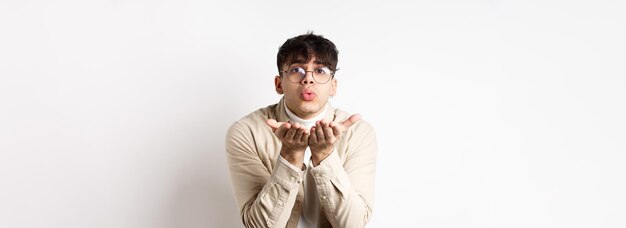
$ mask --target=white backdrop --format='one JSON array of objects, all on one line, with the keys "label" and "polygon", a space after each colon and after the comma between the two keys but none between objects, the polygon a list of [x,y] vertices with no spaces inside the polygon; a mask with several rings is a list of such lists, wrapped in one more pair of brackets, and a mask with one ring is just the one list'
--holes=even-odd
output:
[{"label": "white backdrop", "polygon": [[273,89],[276,50],[286,39],[312,30],[333,40],[340,50],[339,92],[331,103],[345,110],[362,114],[378,130],[379,150],[374,216],[368,227],[625,227],[626,201],[626,89],[626,3],[622,1],[507,1],[503,0],[374,2],[352,1],[225,1],[220,3],[199,0],[21,1],[1,0],[0,13],[0,227],[100,227],[105,228],[240,227],[240,218],[233,199],[225,163],[224,134],[230,124],[251,111],[279,101]]}]

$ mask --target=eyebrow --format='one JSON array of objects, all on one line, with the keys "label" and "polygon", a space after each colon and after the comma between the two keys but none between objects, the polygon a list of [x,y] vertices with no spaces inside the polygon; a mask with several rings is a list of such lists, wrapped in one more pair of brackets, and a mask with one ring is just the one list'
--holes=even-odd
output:
[{"label": "eyebrow", "polygon": [[[314,67],[316,68],[314,69],[327,68],[330,70],[330,67],[326,66],[327,65],[320,64],[321,66]],[[297,67],[302,68],[304,67],[300,66],[293,66],[293,64],[288,66],[290,69],[293,68]],[[293,63],[296,64],[298,63]]]},{"label": "eyebrow", "polygon": [[[298,59],[296,60],[291,62],[288,66],[291,67],[295,64],[305,64],[309,61],[306,61],[302,59]],[[321,67],[329,67],[327,63],[325,61],[321,61],[316,59],[313,63],[315,64],[322,65]]]}]

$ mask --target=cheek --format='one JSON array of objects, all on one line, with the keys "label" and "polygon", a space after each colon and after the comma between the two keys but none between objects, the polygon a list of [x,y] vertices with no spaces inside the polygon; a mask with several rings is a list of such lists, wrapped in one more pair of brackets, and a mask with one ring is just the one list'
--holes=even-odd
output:
[{"label": "cheek", "polygon": [[283,92],[286,95],[291,97],[296,96],[297,96],[298,92],[298,91],[297,87],[289,86],[282,86]]},{"label": "cheek", "polygon": [[330,86],[326,88],[323,91],[325,95],[330,95],[334,94],[335,90],[335,87],[334,86]]},{"label": "cheek", "polygon": [[282,86],[284,92],[287,93],[295,93],[293,92],[297,90],[293,88],[288,86]]}]

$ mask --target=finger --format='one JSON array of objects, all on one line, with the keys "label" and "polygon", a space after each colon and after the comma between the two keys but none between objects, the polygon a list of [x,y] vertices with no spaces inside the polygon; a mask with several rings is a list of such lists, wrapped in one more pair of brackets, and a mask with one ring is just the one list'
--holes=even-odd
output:
[{"label": "finger", "polygon": [[335,137],[339,138],[342,132],[342,129],[340,129],[344,127],[339,124],[335,124],[337,123],[332,122],[330,126],[331,126],[333,134]]},{"label": "finger", "polygon": [[304,133],[301,139],[301,142],[307,144],[309,143],[310,135],[308,130],[304,130]]},{"label": "finger", "polygon": [[[291,126],[285,135],[285,138],[293,141],[297,139],[295,136],[299,129],[298,130],[299,124],[297,123],[292,123]],[[291,123],[290,121],[289,123]]]},{"label": "finger", "polygon": [[326,140],[325,139],[323,129],[323,127],[320,120],[316,124],[316,131],[315,131],[317,138],[318,142]]},{"label": "finger", "polygon": [[267,121],[266,119],[266,124],[270,127],[271,127],[274,132],[277,128],[279,128],[282,123],[283,125],[283,122],[277,122],[276,120],[272,119],[268,119]]},{"label": "finger", "polygon": [[275,135],[280,139],[282,139],[286,136],[285,135],[291,126],[289,123],[283,123],[283,124],[279,126],[279,128],[275,131]]},{"label": "finger", "polygon": [[302,139],[300,138],[304,135],[309,133],[309,132],[305,127],[305,126],[297,122],[292,124],[292,128],[295,130],[297,130],[296,134],[294,135],[294,139],[298,141]]},{"label": "finger", "polygon": [[292,140],[293,141],[295,135],[298,130],[298,129],[291,127],[293,128],[288,129],[286,133],[284,138],[288,140]]},{"label": "finger", "polygon": [[291,129],[295,132],[293,137],[294,141],[299,142],[300,142],[301,139],[303,134],[303,130],[299,128],[295,128],[295,127]]},{"label": "finger", "polygon": [[361,118],[360,114],[354,114],[347,119],[340,123],[344,129],[347,129],[355,123],[361,119]]},{"label": "finger", "polygon": [[333,130],[329,123],[325,123],[324,122],[323,129],[325,136],[326,140],[331,140],[334,136],[333,134]]},{"label": "finger", "polygon": [[317,138],[316,132],[316,128],[314,125],[310,130],[308,137],[308,143],[309,145],[314,144],[316,144],[318,139]]},{"label": "finger", "polygon": [[300,128],[302,129],[298,129],[298,131],[296,135],[295,134],[295,138],[298,142],[302,143],[307,141],[303,140],[305,139],[306,133],[307,131],[308,130]]}]

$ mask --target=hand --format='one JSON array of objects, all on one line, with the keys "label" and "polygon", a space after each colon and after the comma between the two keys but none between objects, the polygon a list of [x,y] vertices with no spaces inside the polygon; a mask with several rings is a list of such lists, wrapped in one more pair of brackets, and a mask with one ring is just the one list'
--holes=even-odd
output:
[{"label": "hand", "polygon": [[272,130],[278,139],[281,141],[282,145],[280,155],[292,164],[300,168],[302,168],[303,159],[305,150],[308,145],[309,135],[309,131],[303,126],[298,123],[293,124],[286,122],[278,122],[273,119],[267,119],[266,124],[272,128]]},{"label": "hand", "polygon": [[339,123],[332,122],[328,122],[324,120],[316,122],[315,126],[311,128],[310,133],[308,144],[311,149],[313,164],[315,166],[319,165],[321,161],[328,157],[332,152],[335,144],[341,137],[346,130],[355,123],[360,120],[361,116],[358,114],[354,114],[347,119]]}]

